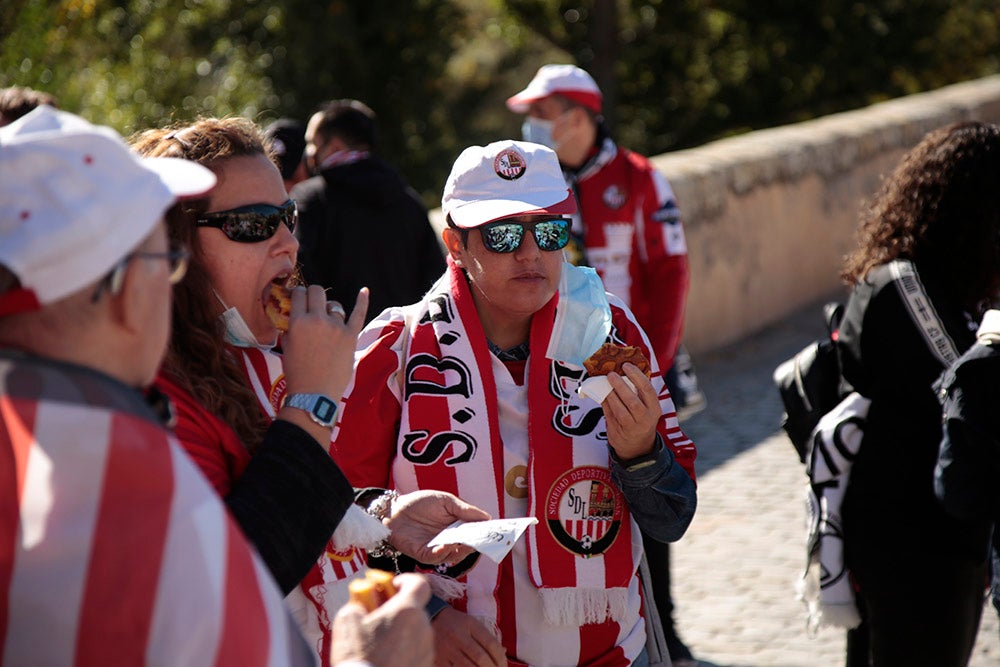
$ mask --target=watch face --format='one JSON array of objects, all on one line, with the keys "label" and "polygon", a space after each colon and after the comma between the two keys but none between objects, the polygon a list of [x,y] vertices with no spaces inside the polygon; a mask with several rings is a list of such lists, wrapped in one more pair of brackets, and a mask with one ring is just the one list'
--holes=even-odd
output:
[{"label": "watch face", "polygon": [[317,398],[313,411],[313,414],[319,419],[325,422],[332,422],[334,416],[336,412],[336,403],[325,396],[321,396]]}]

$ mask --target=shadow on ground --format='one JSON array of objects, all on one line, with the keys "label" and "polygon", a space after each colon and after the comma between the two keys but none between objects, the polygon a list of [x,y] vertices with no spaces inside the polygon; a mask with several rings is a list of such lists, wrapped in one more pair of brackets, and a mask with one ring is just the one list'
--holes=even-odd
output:
[{"label": "shadow on ground", "polygon": [[[781,431],[780,424],[783,411],[778,393],[772,379],[772,373],[776,367],[825,332],[822,316],[822,304],[841,296],[835,294],[798,310],[784,320],[740,342],[710,353],[692,357],[700,386],[707,399],[707,408],[682,422],[682,428],[698,447],[697,472],[700,476]],[[789,440],[788,456],[798,458]]]}]

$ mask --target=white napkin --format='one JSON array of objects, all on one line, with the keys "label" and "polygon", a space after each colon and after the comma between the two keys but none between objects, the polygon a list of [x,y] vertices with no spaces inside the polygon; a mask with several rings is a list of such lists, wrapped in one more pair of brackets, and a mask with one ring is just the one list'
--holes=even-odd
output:
[{"label": "white napkin", "polygon": [[[577,393],[582,397],[591,399],[600,404],[611,393],[612,388],[606,376],[593,376],[586,379],[582,382],[577,389]],[[624,376],[621,376],[625,383],[633,392],[637,393],[637,389],[630,379]]]},{"label": "white napkin", "polygon": [[536,517],[527,517],[470,522],[457,521],[443,530],[426,545],[431,547],[441,545],[456,544],[460,543],[469,546],[498,563],[510,552],[516,542],[528,527],[538,522]]}]

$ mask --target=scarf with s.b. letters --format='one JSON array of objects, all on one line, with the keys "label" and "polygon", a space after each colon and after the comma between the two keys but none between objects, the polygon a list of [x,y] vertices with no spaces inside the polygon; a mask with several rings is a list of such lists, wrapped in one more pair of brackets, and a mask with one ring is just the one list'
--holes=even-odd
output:
[{"label": "scarf with s.b. letters", "polygon": [[[557,625],[579,625],[623,618],[629,586],[642,554],[632,541],[632,521],[624,496],[611,479],[605,423],[601,407],[574,392],[584,374],[582,368],[545,358],[559,295],[533,315],[526,377],[529,405],[527,487],[530,514],[540,521],[525,532],[531,582],[541,591],[546,619]],[[488,346],[464,272],[449,261],[449,270],[419,303],[403,308],[405,341],[402,352],[402,410],[396,454],[392,464],[393,482],[400,493],[429,488],[448,491],[500,518],[511,516],[505,506],[505,468],[498,413],[497,389]],[[467,576],[467,612],[480,618],[497,618],[497,565],[481,558]]]}]

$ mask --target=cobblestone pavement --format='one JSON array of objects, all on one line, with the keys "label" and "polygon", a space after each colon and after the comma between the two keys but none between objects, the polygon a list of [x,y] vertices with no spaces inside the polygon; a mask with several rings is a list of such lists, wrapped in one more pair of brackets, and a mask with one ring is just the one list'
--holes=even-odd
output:
[{"label": "cobblestone pavement", "polygon": [[[779,325],[727,349],[694,358],[700,384],[708,399],[708,407],[682,424],[686,432],[698,445],[699,509],[690,529],[672,551],[675,617],[680,635],[704,667],[838,667],[844,665],[844,631],[822,628],[814,638],[807,635],[803,605],[795,599],[794,587],[805,558],[804,472],[792,446],[779,427],[781,404],[771,379],[773,368],[823,332],[820,303],[799,311]],[[1000,642],[997,613],[987,604],[971,664],[975,667],[1000,666]]]}]

